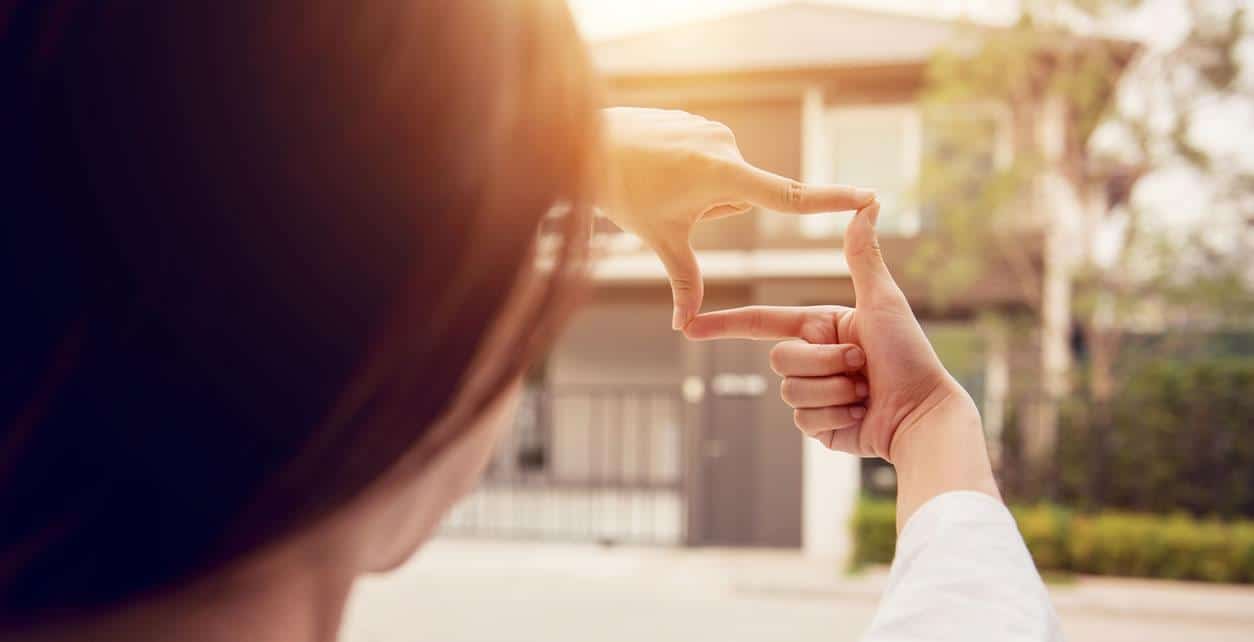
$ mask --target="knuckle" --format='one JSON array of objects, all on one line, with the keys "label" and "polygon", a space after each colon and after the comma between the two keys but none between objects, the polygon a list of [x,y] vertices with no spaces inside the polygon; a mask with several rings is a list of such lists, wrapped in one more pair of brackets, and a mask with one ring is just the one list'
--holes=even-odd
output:
[{"label": "knuckle", "polygon": [[821,364],[825,372],[830,373],[835,373],[843,371],[844,361],[844,350],[824,349],[821,354]]},{"label": "knuckle", "polygon": [[798,332],[802,338],[812,344],[833,344],[837,339],[836,325],[827,314],[823,314],[806,319],[801,325]]},{"label": "knuckle", "polygon": [[852,258],[869,258],[883,260],[883,255],[878,239],[874,239],[869,243],[863,245],[859,245],[847,248],[847,255]]},{"label": "knuckle", "polygon": [[757,336],[763,325],[763,311],[759,308],[753,308],[748,316],[748,328],[750,336]]},{"label": "knuckle", "polygon": [[780,388],[780,395],[782,400],[789,405],[794,405],[797,400],[796,396],[797,390],[796,391],[797,384],[796,380],[792,378],[786,378],[781,381]]},{"label": "knuckle", "polygon": [[704,149],[685,149],[676,151],[676,164],[673,170],[693,173],[705,177],[722,178],[728,170],[724,167],[727,162]]},{"label": "knuckle", "polygon": [[824,409],[824,424],[830,428],[835,429],[842,427],[848,422],[847,412],[845,408],[841,407],[829,407]]},{"label": "knuckle", "polygon": [[686,293],[696,290],[696,282],[692,279],[685,277],[671,277],[671,285],[674,292],[681,293],[679,292]]},{"label": "knuckle", "polygon": [[740,179],[744,171],[740,163],[724,158],[716,156],[705,156],[705,166],[712,176],[714,181],[717,185],[724,186],[720,191],[726,190],[730,192],[731,188],[725,187],[735,183]]},{"label": "knuckle", "polygon": [[805,185],[795,180],[788,180],[784,186],[784,201],[794,207],[799,207],[805,199],[806,190]]},{"label": "knuckle", "polygon": [[832,386],[835,396],[839,397],[842,401],[852,396],[853,390],[853,383],[846,377],[836,377],[832,382]]},{"label": "knuckle", "polygon": [[842,315],[848,309],[837,306],[824,306],[816,311],[815,318],[830,327],[835,328]]}]

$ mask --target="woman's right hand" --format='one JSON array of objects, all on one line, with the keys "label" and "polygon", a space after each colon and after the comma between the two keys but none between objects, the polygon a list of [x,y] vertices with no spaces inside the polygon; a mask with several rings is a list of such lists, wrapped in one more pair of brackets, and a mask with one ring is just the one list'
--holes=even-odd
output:
[{"label": "woman's right hand", "polygon": [[[828,306],[802,307],[749,307],[700,315],[687,327],[687,337],[699,340],[728,338],[787,339],[771,351],[771,368],[784,377],[780,395],[794,408],[797,427],[834,450],[893,460],[895,442],[920,426],[921,419],[938,403],[971,402],[968,396],[945,370],[915,318],[907,300],[887,270],[873,228],[880,209],[878,201],[858,212],[846,234],[846,255],[855,289],[856,307]],[[870,394],[863,400],[860,390]],[[865,380],[865,390],[857,386]]]},{"label": "woman's right hand", "polygon": [[970,489],[997,494],[988,459],[978,412],[970,396],[944,368],[915,317],[906,298],[885,265],[874,227],[881,206],[876,202],[858,211],[845,234],[845,254],[855,290],[856,307],[750,307],[698,315],[685,329],[688,338],[699,340],[728,338],[788,339],[774,348],[770,357],[773,369],[784,377],[780,394],[794,408],[797,427],[830,448],[863,456],[878,456],[897,465],[902,508],[908,516],[919,503],[945,490]]}]

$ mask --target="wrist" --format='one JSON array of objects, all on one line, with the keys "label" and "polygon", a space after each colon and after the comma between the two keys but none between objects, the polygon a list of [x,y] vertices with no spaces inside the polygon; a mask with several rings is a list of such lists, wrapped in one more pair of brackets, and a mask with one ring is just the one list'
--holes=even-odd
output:
[{"label": "wrist", "polygon": [[912,461],[921,453],[926,458],[927,449],[937,440],[948,440],[960,435],[978,435],[983,442],[982,420],[972,398],[959,383],[946,374],[944,380],[907,416],[903,418],[894,433],[890,442],[887,460],[895,465]]},{"label": "wrist", "polygon": [[918,507],[937,495],[952,491],[965,490],[982,492],[1001,500],[988,456],[986,441],[978,411],[970,396],[953,380],[930,401],[929,406],[908,425],[903,425],[895,435],[890,449],[891,459],[897,473],[898,497],[898,529],[902,527]]}]

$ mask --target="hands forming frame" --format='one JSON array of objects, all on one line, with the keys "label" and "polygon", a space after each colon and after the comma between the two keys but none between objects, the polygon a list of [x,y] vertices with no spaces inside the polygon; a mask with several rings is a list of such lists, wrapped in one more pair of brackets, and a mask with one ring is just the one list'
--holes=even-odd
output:
[{"label": "hands forming frame", "polygon": [[[782,341],[771,350],[771,368],[782,377],[780,396],[794,411],[795,426],[830,449],[865,457],[883,457],[898,469],[898,528],[928,499],[951,490],[975,490],[1000,498],[991,470],[979,414],[970,396],[944,368],[885,263],[874,228],[881,209],[873,191],[845,186],[808,185],[755,168],[744,160],[728,127],[684,112],[626,108],[606,110],[612,171],[608,213],[619,226],[640,236],[661,258],[670,279],[674,301],[673,326],[692,340],[741,339]],[[700,269],[688,238],[697,222],[747,212],[754,204],[791,215],[856,209],[845,235],[844,251],[855,291],[856,306],[773,307],[757,306],[699,314],[703,293]]]}]

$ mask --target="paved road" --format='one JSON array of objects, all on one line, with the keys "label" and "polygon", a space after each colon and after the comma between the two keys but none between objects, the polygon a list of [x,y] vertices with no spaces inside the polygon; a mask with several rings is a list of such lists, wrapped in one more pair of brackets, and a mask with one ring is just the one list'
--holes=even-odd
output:
[{"label": "paved road", "polygon": [[[883,577],[879,574],[844,579],[792,552],[615,549],[545,544],[439,541],[411,563],[388,577],[365,581],[355,593],[346,618],[344,642],[440,641],[445,642],[694,642],[856,641],[871,619]],[[1217,588],[1183,584],[1086,580],[1053,589],[1067,636],[1073,642],[1254,641],[1254,589]]]}]

